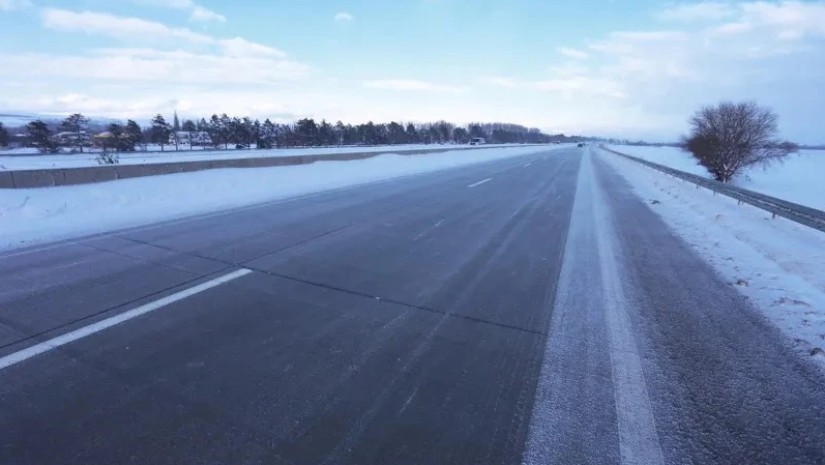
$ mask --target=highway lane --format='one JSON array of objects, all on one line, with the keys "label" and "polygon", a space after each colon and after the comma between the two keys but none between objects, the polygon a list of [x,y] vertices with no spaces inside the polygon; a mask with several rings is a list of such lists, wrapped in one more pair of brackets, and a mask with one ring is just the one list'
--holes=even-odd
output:
[{"label": "highway lane", "polygon": [[[586,148],[544,152],[88,238],[0,256],[0,357],[9,357],[35,345],[174,296],[186,295],[166,306],[0,370],[0,463],[594,463],[823,463],[825,385],[820,374],[794,357],[779,335],[666,228],[617,175]],[[186,291],[240,269],[250,273],[191,295]]]}]

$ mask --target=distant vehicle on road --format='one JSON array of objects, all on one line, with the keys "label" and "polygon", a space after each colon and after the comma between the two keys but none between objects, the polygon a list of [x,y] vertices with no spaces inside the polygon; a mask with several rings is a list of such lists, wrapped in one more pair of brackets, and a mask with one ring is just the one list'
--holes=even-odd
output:
[{"label": "distant vehicle on road", "polygon": [[581,147],[580,148],[585,146],[585,144],[583,143],[579,143],[578,142],[577,147]]},{"label": "distant vehicle on road", "polygon": [[470,145],[484,145],[486,142],[487,141],[483,138],[479,137],[475,138],[472,138],[470,142]]}]

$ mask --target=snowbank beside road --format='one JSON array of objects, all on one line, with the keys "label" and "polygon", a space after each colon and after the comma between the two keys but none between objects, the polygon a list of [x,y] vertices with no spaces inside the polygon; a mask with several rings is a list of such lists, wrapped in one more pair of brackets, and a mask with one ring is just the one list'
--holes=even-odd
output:
[{"label": "snowbank beside road", "polygon": [[[734,180],[734,185],[767,195],[825,211],[825,182],[821,181],[825,170],[825,151],[815,150],[802,150],[797,154],[792,154],[781,162],[772,164],[766,168],[756,167],[744,172],[742,176]],[[608,148],[630,155],[690,173],[710,178],[708,172],[702,167],[687,153],[676,147],[634,146],[615,145]]]},{"label": "snowbank beside road", "polygon": [[[177,151],[167,145],[166,152],[139,152],[118,154],[119,162],[126,165],[230,159],[279,157],[344,153],[389,152],[398,153],[413,150],[431,149],[436,150],[440,149],[447,150],[455,148],[470,147],[461,145],[420,144],[416,145],[328,147],[299,148],[260,150],[204,150],[197,148],[193,150],[183,149]],[[24,148],[4,152],[0,150],[0,170],[13,170],[67,168],[98,166],[97,156],[100,152],[77,154],[31,154],[34,149]],[[487,147],[508,147],[514,144],[484,146]]]},{"label": "snowbank beside road", "polygon": [[825,365],[825,275],[822,271],[822,265],[825,261],[825,234],[781,218],[773,219],[770,213],[747,205],[738,205],[736,200],[710,192],[634,162],[598,149],[593,149],[630,183],[637,194],[650,205],[680,237],[717,270],[720,275],[747,297],[778,327],[788,336],[795,348]]},{"label": "snowbank beside road", "polygon": [[123,180],[92,184],[31,189],[0,189],[0,250],[49,241],[117,229],[275,200],[287,197],[401,176],[438,170],[515,156],[567,147],[563,145],[458,151],[413,156],[383,155],[367,159],[341,162],[317,162],[313,164],[267,168],[222,169]]}]

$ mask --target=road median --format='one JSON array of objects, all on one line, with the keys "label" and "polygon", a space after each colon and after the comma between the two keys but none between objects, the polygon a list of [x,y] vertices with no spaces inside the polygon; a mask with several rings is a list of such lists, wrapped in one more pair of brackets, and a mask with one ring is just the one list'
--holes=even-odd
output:
[{"label": "road median", "polygon": [[[0,171],[0,188],[6,189],[51,187],[105,182],[123,179],[227,168],[253,168],[302,165],[322,161],[345,161],[365,159],[388,154],[395,154],[407,156],[470,150],[503,148],[499,146],[482,147],[442,147],[431,149],[422,149],[395,151],[389,148],[385,151],[335,153],[266,157],[253,157],[230,159],[198,160],[149,164],[117,165],[107,165],[87,167],[15,170]],[[524,144],[517,147],[529,147],[543,144]]]}]

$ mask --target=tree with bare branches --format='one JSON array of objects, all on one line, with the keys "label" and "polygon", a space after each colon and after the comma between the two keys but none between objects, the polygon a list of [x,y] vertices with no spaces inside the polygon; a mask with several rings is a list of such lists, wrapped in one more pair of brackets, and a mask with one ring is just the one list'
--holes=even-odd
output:
[{"label": "tree with bare branches", "polygon": [[797,151],[798,147],[793,143],[776,139],[778,117],[771,109],[760,106],[754,102],[723,102],[715,106],[707,106],[697,111],[689,121],[691,135],[683,137],[682,148],[691,153],[710,173],[718,181],[729,182],[744,168],[755,165],[767,165]]}]

